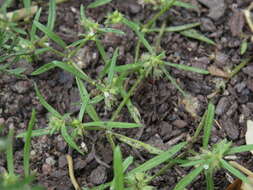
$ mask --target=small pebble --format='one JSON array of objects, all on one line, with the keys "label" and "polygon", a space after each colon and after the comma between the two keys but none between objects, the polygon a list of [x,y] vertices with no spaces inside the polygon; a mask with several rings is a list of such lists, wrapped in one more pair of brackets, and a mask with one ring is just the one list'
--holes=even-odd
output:
[{"label": "small pebble", "polygon": [[187,126],[187,122],[186,122],[182,120],[175,120],[172,124],[177,127],[179,128],[183,128]]},{"label": "small pebble", "polygon": [[54,165],[56,162],[53,157],[49,156],[51,157],[46,158],[45,162],[49,165]]},{"label": "small pebble", "polygon": [[101,184],[105,182],[107,178],[106,168],[103,166],[98,166],[97,168],[92,171],[90,176],[89,177],[92,184],[97,185]]}]

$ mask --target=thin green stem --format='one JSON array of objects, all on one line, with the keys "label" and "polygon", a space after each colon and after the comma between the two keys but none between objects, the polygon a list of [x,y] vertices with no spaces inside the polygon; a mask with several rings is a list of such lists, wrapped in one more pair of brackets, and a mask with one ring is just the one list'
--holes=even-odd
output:
[{"label": "thin green stem", "polygon": [[134,92],[137,87],[143,79],[145,75],[145,72],[143,72],[135,82],[134,84],[129,91],[114,113],[113,114],[111,120],[112,121],[114,121],[115,120],[122,109],[127,102],[130,97]]},{"label": "thin green stem", "polygon": [[158,52],[159,52],[159,51],[161,47],[161,39],[165,31],[166,22],[163,22],[163,23],[159,32],[159,35],[157,37],[155,47],[155,51]]},{"label": "thin green stem", "polygon": [[252,57],[242,60],[242,62],[237,66],[233,69],[229,75],[229,79],[230,79],[236,75],[239,71],[249,63]]},{"label": "thin green stem", "polygon": [[176,0],[171,0],[164,8],[159,11],[161,12],[159,12],[150,20],[149,21],[147,24],[145,24],[143,28],[146,29],[151,27],[157,19],[161,16],[173,6]]}]

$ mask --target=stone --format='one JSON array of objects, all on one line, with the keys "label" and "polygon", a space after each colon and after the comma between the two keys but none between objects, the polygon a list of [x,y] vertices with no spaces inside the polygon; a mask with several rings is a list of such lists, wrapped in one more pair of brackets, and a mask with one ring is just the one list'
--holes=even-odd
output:
[{"label": "stone", "polygon": [[222,97],[219,101],[216,107],[216,109],[215,113],[220,116],[220,115],[224,114],[227,110],[228,108],[230,103],[229,102],[228,98],[226,97]]},{"label": "stone", "polygon": [[209,12],[208,17],[213,18],[211,19],[217,20],[221,18],[224,14],[226,9],[226,5],[224,1],[225,0],[197,0],[204,5],[209,8]]},{"label": "stone", "polygon": [[17,82],[13,85],[10,86],[13,91],[18,93],[21,94],[26,93],[31,87],[31,83],[28,81],[19,81]]},{"label": "stone", "polygon": [[222,121],[222,126],[224,129],[227,135],[230,139],[234,140],[238,139],[239,135],[239,126],[238,126],[229,118],[224,118]]},{"label": "stone", "polygon": [[90,181],[92,184],[97,185],[101,184],[105,182],[107,178],[106,168],[103,166],[98,166],[97,168],[92,171],[90,177],[89,175]]}]

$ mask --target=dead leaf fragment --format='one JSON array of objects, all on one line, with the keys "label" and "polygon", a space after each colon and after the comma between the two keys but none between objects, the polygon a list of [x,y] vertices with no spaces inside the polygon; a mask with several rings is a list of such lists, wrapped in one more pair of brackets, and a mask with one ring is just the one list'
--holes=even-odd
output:
[{"label": "dead leaf fragment", "polygon": [[236,179],[235,181],[226,188],[226,190],[241,190],[242,181],[240,179]]},{"label": "dead leaf fragment", "polygon": [[[248,120],[247,123],[247,131],[245,135],[246,144],[249,145],[249,144],[253,144],[253,121],[252,120]],[[250,152],[253,154],[253,151]]]},{"label": "dead leaf fragment", "polygon": [[249,183],[247,183],[243,182],[241,186],[241,190],[252,190],[253,188],[253,178],[252,177],[248,177]]},{"label": "dead leaf fragment", "polygon": [[209,68],[208,66],[208,70],[210,73],[212,75],[224,78],[229,78],[229,74],[226,72],[214,66],[210,66]]},{"label": "dead leaf fragment", "polygon": [[181,102],[183,104],[186,111],[191,114],[192,117],[197,117],[197,114],[199,110],[199,100],[195,97],[189,95],[185,97]]},{"label": "dead leaf fragment", "polygon": [[233,36],[240,36],[242,32],[243,27],[245,23],[243,12],[238,10],[234,10],[233,13],[232,17],[231,17],[229,22],[230,30]]}]

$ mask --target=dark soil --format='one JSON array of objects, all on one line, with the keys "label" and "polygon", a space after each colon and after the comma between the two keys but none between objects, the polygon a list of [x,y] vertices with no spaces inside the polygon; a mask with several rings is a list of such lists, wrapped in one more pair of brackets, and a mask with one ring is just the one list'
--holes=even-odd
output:
[{"label": "dark soil", "polygon": [[[239,64],[241,60],[251,54],[253,48],[251,44],[245,56],[241,56],[239,48],[241,41],[240,35],[242,32],[250,34],[249,30],[243,18],[241,10],[247,7],[251,0],[226,0],[223,5],[223,0],[210,1],[206,0],[188,0],[199,7],[198,11],[175,7],[159,19],[158,26],[165,19],[170,26],[180,25],[198,21],[203,24],[196,29],[216,42],[218,46],[213,46],[184,37],[177,33],[164,33],[161,42],[161,46],[165,51],[168,60],[178,63],[204,68],[213,65],[225,71],[230,70]],[[175,87],[165,79],[146,79],[139,87],[132,99],[133,103],[139,110],[145,125],[144,129],[120,131],[121,133],[151,144],[160,148],[166,149],[193,134],[203,113],[207,107],[208,100],[207,96],[216,91],[219,84],[226,80],[212,76],[206,76],[169,68],[172,76],[176,78],[181,87],[192,96],[197,98],[199,105],[197,112],[197,117],[193,117],[186,110],[181,95]],[[1,74],[0,79],[0,123],[4,123],[7,129],[13,125],[17,134],[26,130],[32,108],[36,108],[37,114],[37,121],[36,128],[46,128],[48,120],[47,111],[40,105],[35,94],[32,81],[36,82],[41,92],[48,102],[61,113],[76,113],[79,108],[74,103],[79,100],[79,94],[73,77],[61,70],[56,69],[35,77],[28,76],[29,80]],[[237,145],[245,144],[246,121],[253,118],[253,67],[251,63],[227,83],[223,91],[214,95],[213,100],[216,106],[216,121],[212,132],[211,143],[216,143],[222,139],[227,138]],[[67,145],[60,136],[43,136],[32,139],[31,167],[37,176],[37,181],[49,190],[68,190],[73,188],[69,178],[65,156],[68,150]],[[112,179],[112,153],[110,145],[100,132],[92,132],[86,137],[80,140],[78,144],[85,143],[88,149],[88,154],[84,156],[73,152],[76,176],[81,185],[93,186]],[[150,5],[143,7],[137,4],[135,0],[114,0],[111,4],[94,9],[88,9],[86,14],[101,24],[107,14],[117,9],[132,20],[146,23],[155,12]],[[68,43],[75,41],[83,30],[79,25],[79,8],[82,1],[72,0],[58,6],[57,11],[56,32]],[[107,51],[111,55],[117,46],[121,50],[117,65],[131,63],[134,58],[134,48],[138,39],[126,26],[114,26],[126,32],[127,36],[121,37],[109,34],[104,37],[103,41]],[[153,181],[153,185],[162,190],[169,190],[190,170],[176,166]],[[86,73],[93,77],[99,72],[102,61],[94,44],[90,43],[85,49],[83,59],[84,69]],[[51,53],[47,53],[31,64],[24,61],[18,64],[28,69],[27,74],[42,65],[58,58]],[[15,153],[15,166],[17,173],[22,173],[22,151],[24,143],[21,139],[16,139],[14,147]],[[152,157],[141,151],[133,150],[122,143],[122,148],[125,156],[132,154],[139,163]],[[216,189],[224,189],[229,183],[229,174],[224,171],[218,171],[215,176],[215,183]],[[251,153],[238,154],[236,160],[249,169],[253,170],[253,161]],[[205,189],[204,176],[198,178],[188,189]],[[96,109],[104,120],[110,118],[110,113],[105,114],[104,108],[98,105]],[[122,110],[119,120],[124,121],[132,121],[126,109]],[[0,167],[6,167],[5,155],[0,155]],[[155,43],[156,39],[154,34],[148,36],[149,43]],[[41,19],[42,23],[46,22],[48,11],[44,11]],[[85,6],[92,1],[83,1]],[[155,168],[154,173],[159,170]]]}]

